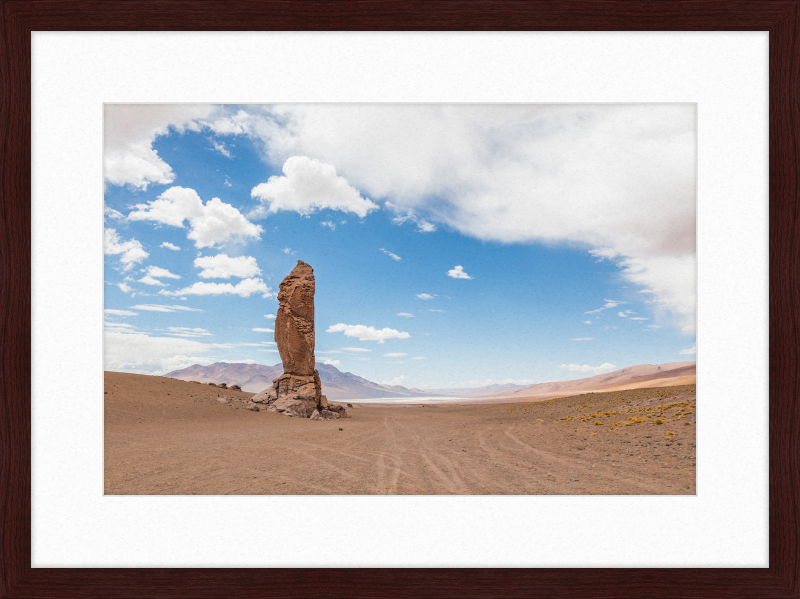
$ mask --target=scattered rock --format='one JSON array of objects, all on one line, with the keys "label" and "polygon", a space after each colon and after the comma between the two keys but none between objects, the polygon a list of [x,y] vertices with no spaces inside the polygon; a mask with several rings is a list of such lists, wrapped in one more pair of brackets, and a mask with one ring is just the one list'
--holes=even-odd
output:
[{"label": "scattered rock", "polygon": [[324,420],[333,420],[339,418],[339,417],[338,413],[325,409],[324,409],[319,412],[320,414],[320,418]]},{"label": "scattered rock", "polygon": [[217,385],[219,388],[223,388],[225,389],[227,388],[227,384],[225,383],[221,383]]},{"label": "scattered rock", "polygon": [[240,391],[241,391],[241,387],[238,385],[235,384],[230,387],[231,390]]},{"label": "scattered rock", "polygon": [[221,396],[223,397],[217,397],[216,400],[221,403],[226,404],[230,402],[226,396]]},{"label": "scattered rock", "polygon": [[255,403],[251,402],[247,405],[247,408],[248,410],[258,412],[259,410],[259,408]]},{"label": "scattered rock", "polygon": [[320,420],[320,415],[319,410],[315,409],[314,411],[309,418],[311,420]]},{"label": "scattered rock", "polygon": [[207,384],[210,386],[216,387],[218,386],[214,383],[210,382]]},{"label": "scattered rock", "polygon": [[343,431],[343,428],[339,428],[339,431]]},{"label": "scattered rock", "polygon": [[353,405],[351,403],[347,403],[346,406],[349,408],[353,408]]},{"label": "scattered rock", "polygon": [[328,404],[327,410],[337,414],[337,418],[346,418],[347,416],[345,408],[339,405],[333,404]]}]

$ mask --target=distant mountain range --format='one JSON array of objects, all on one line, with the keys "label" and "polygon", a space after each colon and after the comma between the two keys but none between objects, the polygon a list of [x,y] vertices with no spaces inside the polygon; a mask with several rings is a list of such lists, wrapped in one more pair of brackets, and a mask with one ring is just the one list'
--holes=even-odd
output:
[{"label": "distant mountain range", "polygon": [[[583,393],[690,384],[696,382],[696,362],[680,362],[658,365],[639,365],[591,377],[567,381],[544,383],[529,386],[496,384],[478,388],[422,389],[404,387],[397,385],[382,385],[350,373],[344,373],[331,365],[316,363],[322,384],[322,392],[331,400],[390,398],[395,399],[434,396],[472,398],[508,398],[512,400],[523,400],[527,398],[553,397]],[[271,366],[254,364],[218,362],[207,366],[195,365],[165,374],[166,377],[189,381],[237,384],[245,391],[257,393],[272,385],[272,380],[284,373],[282,364]]]},{"label": "distant mountain range", "polygon": [[[162,376],[188,381],[198,381],[202,383],[225,383],[229,385],[238,384],[245,391],[258,393],[272,385],[272,381],[284,373],[282,364],[271,366],[255,364],[218,362],[207,366],[195,365],[168,373]],[[397,399],[405,397],[427,397],[434,394],[416,389],[410,389],[397,385],[382,385],[350,373],[343,373],[335,367],[317,362],[315,366],[319,372],[322,385],[322,393],[332,400],[349,399],[392,398]]]}]

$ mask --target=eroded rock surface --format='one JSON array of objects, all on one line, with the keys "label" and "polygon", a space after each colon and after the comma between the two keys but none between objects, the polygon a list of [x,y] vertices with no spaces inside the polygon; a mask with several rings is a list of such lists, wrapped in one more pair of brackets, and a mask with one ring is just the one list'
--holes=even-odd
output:
[{"label": "eroded rock surface", "polygon": [[299,260],[297,265],[281,283],[278,296],[279,306],[275,322],[275,340],[283,363],[284,373],[278,378],[273,380],[273,385],[252,398],[252,403],[266,405],[268,410],[296,417],[311,418],[315,420],[326,419],[347,418],[346,412],[343,407],[329,404],[326,397],[321,394],[321,383],[319,375],[315,368],[315,356],[314,303],[315,283],[312,267]]},{"label": "eroded rock surface", "polygon": [[315,282],[312,267],[299,260],[297,265],[281,283],[278,298],[280,303],[275,322],[275,338],[284,368],[284,373],[305,376],[313,376],[315,361],[314,351],[315,343],[314,318],[314,304]]}]

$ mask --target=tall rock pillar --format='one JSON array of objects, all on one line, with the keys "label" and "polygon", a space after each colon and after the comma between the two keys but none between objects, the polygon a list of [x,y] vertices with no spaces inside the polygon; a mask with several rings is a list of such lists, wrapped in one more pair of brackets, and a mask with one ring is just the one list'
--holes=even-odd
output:
[{"label": "tall rock pillar", "polygon": [[282,413],[286,415],[317,419],[332,419],[347,416],[343,407],[328,404],[325,396],[321,394],[321,382],[315,367],[315,354],[314,304],[315,284],[312,266],[300,260],[297,265],[281,283],[278,296],[279,306],[275,322],[275,339],[285,372],[273,382],[273,386],[253,397],[252,402],[268,405],[268,410]]}]

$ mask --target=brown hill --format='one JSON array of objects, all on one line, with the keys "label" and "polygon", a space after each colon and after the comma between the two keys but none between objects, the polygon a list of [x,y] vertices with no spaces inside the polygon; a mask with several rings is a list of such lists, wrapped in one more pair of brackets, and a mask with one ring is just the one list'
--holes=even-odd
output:
[{"label": "brown hill", "polygon": [[696,382],[696,362],[679,362],[656,365],[645,364],[625,368],[620,370],[591,377],[567,381],[542,383],[511,391],[502,389],[494,396],[518,399],[540,397],[552,397],[578,394],[597,391],[613,391],[651,387],[660,387],[692,384]]}]

